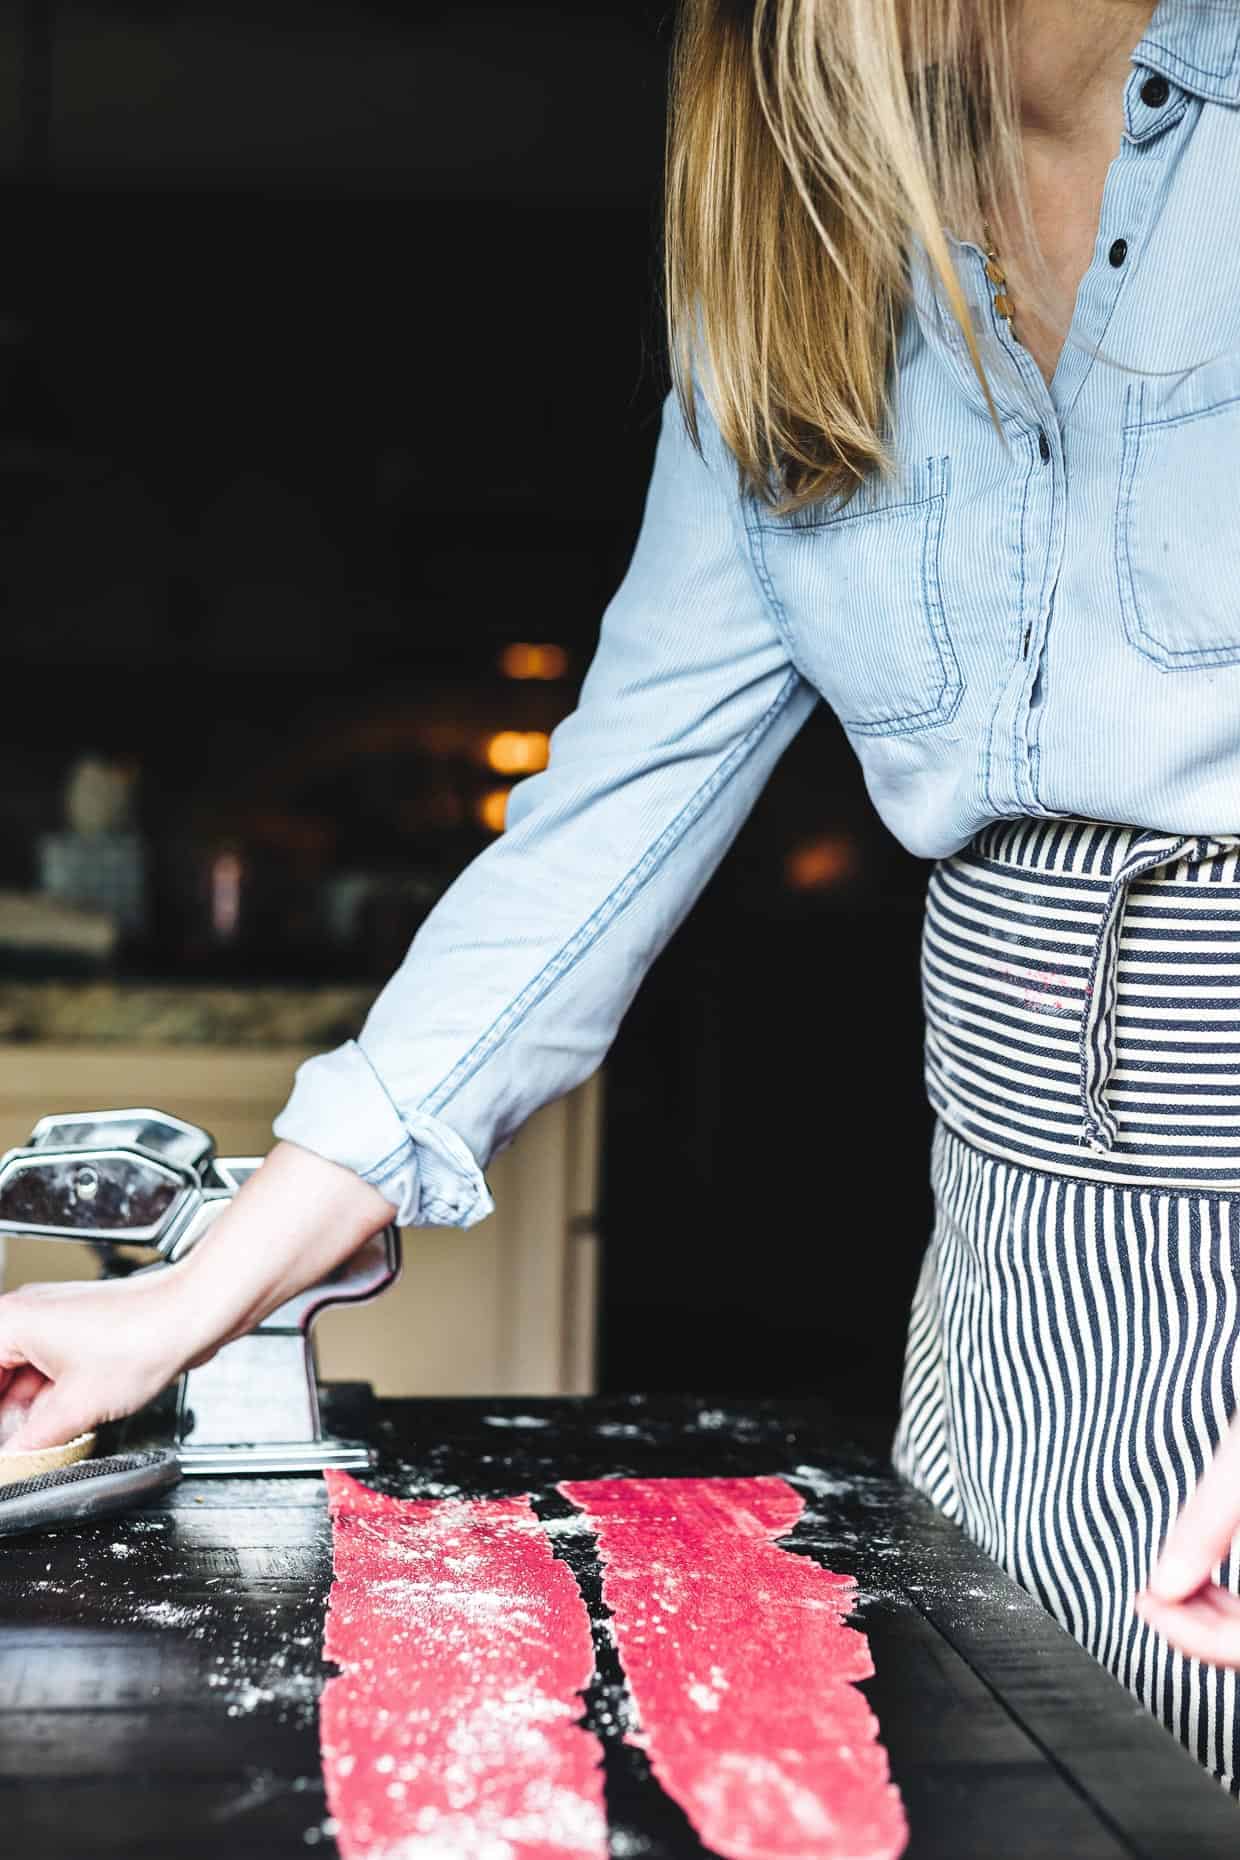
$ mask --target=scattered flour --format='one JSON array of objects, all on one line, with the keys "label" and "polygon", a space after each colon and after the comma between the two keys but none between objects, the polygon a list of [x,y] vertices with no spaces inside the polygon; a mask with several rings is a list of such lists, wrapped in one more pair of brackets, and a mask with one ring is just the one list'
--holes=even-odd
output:
[{"label": "scattered flour", "polygon": [[133,1605],[134,1618],[140,1623],[164,1627],[188,1627],[199,1623],[210,1612],[206,1604],[177,1604],[166,1601],[154,1602],[139,1602]]},{"label": "scattered flour", "polygon": [[720,1408],[703,1408],[696,1415],[695,1426],[700,1431],[725,1432],[735,1436],[749,1436],[761,1431],[761,1422],[753,1416],[732,1413]]},{"label": "scattered flour", "polygon": [[813,1496],[819,1498],[842,1497],[850,1494],[854,1490],[853,1482],[831,1475],[812,1465],[801,1464],[794,1467],[788,1477],[799,1485],[807,1487]]},{"label": "scattered flour", "polygon": [[649,1838],[626,1829],[613,1827],[609,1832],[609,1852],[612,1860],[637,1860],[651,1851],[651,1843]]}]

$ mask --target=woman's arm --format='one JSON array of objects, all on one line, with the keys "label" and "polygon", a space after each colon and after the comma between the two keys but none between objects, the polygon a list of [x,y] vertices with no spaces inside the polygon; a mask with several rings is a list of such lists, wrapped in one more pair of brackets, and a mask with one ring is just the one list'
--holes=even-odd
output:
[{"label": "woman's arm", "polygon": [[39,1400],[13,1444],[42,1444],[137,1407],[183,1368],[343,1259],[384,1223],[472,1225],[492,1208],[482,1170],[537,1108],[569,1090],[597,1068],[638,985],[722,858],[783,750],[817,701],[795,669],[751,566],[732,463],[704,407],[699,408],[705,456],[696,454],[669,395],[634,559],[606,614],[577,709],[554,733],[549,769],[513,790],[507,832],[463,873],[436,907],[372,1009],[358,1039],[304,1064],[273,1132],[282,1140],[185,1264],[124,1284],[42,1288],[0,1300],[0,1431],[35,1389]]},{"label": "woman's arm", "polygon": [[644,974],[714,871],[784,748],[817,700],[798,675],[754,573],[737,498],[735,467],[704,407],[699,409],[706,457],[697,456],[672,396],[668,396],[640,535],[628,572],[604,616],[599,645],[575,711],[553,733],[549,769],[513,789],[505,834],[466,869],[433,911],[367,1018],[358,1040],[305,1063],[274,1133],[352,1168],[398,1206],[400,1224],[471,1225],[492,1208],[482,1171],[535,1110],[594,1072]]}]

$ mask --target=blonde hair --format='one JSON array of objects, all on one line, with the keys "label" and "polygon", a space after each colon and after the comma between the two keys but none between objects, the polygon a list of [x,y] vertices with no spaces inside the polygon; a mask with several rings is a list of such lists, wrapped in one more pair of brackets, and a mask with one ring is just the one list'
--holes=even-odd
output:
[{"label": "blonde hair", "polygon": [[[683,0],[672,58],[664,223],[665,303],[673,381],[694,442],[700,444],[693,385],[701,390],[748,489],[783,515],[823,498],[846,499],[871,472],[888,472],[893,365],[900,315],[907,299],[909,234],[916,235],[966,343],[993,417],[989,385],[943,228],[980,241],[985,222],[1001,251],[1013,233],[1036,253],[1025,189],[1014,64],[1014,0]],[[1036,268],[1025,287],[1047,299],[1047,273]]]}]

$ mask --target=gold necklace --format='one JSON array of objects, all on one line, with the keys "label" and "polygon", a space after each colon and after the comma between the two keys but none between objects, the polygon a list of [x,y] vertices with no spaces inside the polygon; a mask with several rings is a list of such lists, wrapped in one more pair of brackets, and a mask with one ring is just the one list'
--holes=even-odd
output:
[{"label": "gold necklace", "polygon": [[992,240],[988,225],[983,221],[983,235],[986,264],[986,276],[995,288],[994,305],[996,313],[1007,322],[1009,335],[1015,340],[1016,334],[1014,327],[1014,302],[1008,282]]}]

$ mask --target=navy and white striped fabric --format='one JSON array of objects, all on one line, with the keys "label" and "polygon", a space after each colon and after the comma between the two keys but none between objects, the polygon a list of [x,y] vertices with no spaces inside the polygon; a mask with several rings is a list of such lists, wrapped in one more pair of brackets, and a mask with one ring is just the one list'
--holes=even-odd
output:
[{"label": "navy and white striped fabric", "polygon": [[[937,1222],[913,1306],[900,1428],[893,1453],[897,1469],[1021,1583],[1234,1792],[1240,1775],[1235,1674],[1184,1659],[1137,1619],[1130,1604],[1176,1511],[1197,1478],[1236,1403],[1233,1363],[1240,1331],[1240,1205],[1234,1197],[1103,1185],[1032,1171],[983,1154],[939,1123],[932,1148]],[[1228,1588],[1240,1593],[1235,1559],[1223,1572]]]},{"label": "navy and white striped fabric", "polygon": [[[1135,1618],[1131,1605],[1166,1532],[1236,1409],[1235,1366],[1240,1334],[1240,843],[1209,847],[1097,823],[1025,821],[993,827],[933,871],[923,951],[929,1087],[939,1113],[931,1154],[936,1226],[913,1301],[896,1467],[1030,1591],[1233,1791],[1240,1792],[1236,1675],[1183,1659]],[[1222,1578],[1240,1593],[1236,1558]]]},{"label": "navy and white striped fabric", "polygon": [[934,866],[929,887],[923,944],[926,1082],[931,1102],[948,1124],[989,1152],[1032,1166],[1107,1181],[1240,1190],[1240,836],[1185,837],[1075,820],[1019,820],[984,829],[964,851]]}]

